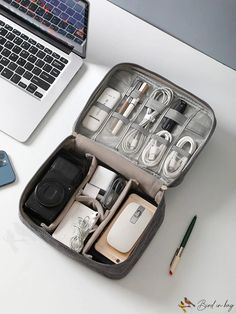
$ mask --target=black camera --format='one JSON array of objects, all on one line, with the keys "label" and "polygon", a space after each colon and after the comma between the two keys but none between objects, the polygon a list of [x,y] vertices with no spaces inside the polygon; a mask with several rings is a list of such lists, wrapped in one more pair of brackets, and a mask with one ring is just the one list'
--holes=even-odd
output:
[{"label": "black camera", "polygon": [[47,173],[45,175],[35,188],[33,192],[25,203],[27,214],[35,221],[39,223],[43,222],[48,225],[52,223],[64,208],[67,203],[76,189],[81,183],[85,177],[88,171],[90,162],[84,156],[77,158],[68,154],[63,154],[55,159]]}]

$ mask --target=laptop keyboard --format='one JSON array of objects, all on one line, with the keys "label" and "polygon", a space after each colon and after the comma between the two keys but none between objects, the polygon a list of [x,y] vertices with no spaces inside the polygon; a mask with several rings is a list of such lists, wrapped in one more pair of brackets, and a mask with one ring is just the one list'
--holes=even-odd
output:
[{"label": "laptop keyboard", "polygon": [[54,82],[68,62],[68,60],[27,36],[11,26],[0,20],[0,76],[8,80],[12,83],[23,89],[28,93],[35,96],[36,98],[41,99],[46,92]]},{"label": "laptop keyboard", "polygon": [[80,5],[78,0],[67,0],[63,1],[55,0],[36,0],[32,1],[28,0],[4,0],[4,1],[20,11],[25,14],[62,35],[79,44],[82,44],[87,32],[87,15],[85,9]]}]

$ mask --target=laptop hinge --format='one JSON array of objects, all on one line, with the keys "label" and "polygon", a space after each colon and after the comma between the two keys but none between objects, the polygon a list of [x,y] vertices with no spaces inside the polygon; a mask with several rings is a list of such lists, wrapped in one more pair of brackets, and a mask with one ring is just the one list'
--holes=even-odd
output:
[{"label": "laptop hinge", "polygon": [[69,54],[72,52],[73,48],[67,45],[58,39],[58,40],[54,37],[49,34],[38,28],[33,26],[30,22],[28,22],[13,12],[6,9],[1,6],[0,7],[0,13],[7,18],[24,28],[31,32],[35,35],[46,41],[50,44],[63,51],[64,53]]}]

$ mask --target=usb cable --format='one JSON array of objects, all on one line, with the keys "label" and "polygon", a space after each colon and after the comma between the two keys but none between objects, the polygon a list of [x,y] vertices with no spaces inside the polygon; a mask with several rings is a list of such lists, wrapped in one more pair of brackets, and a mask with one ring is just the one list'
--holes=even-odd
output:
[{"label": "usb cable", "polygon": [[[141,156],[143,164],[148,167],[153,167],[158,165],[162,158],[167,148],[167,144],[160,143],[157,138],[150,140],[144,149]],[[172,135],[167,131],[163,130],[157,133],[158,136],[163,138],[170,143],[172,140]]]},{"label": "usb cable", "polygon": [[[121,144],[122,148],[123,151],[127,154],[136,154],[141,148],[146,138],[146,136],[138,130],[134,129],[128,131],[126,135],[124,137]],[[164,108],[169,105],[172,100],[174,96],[173,91],[169,88],[165,87],[167,88],[159,88],[153,91],[151,95],[150,96],[149,101],[155,100],[159,100]],[[150,124],[154,123],[156,119],[159,114],[159,112],[150,108],[147,108],[146,114],[142,120],[139,124],[139,126],[147,130],[150,125]]]},{"label": "usb cable", "polygon": [[[164,163],[163,168],[163,173],[167,179],[172,179],[179,175],[186,165],[190,157],[186,157],[186,156],[179,157],[178,152],[176,151],[172,151],[167,157]],[[183,149],[188,146],[189,146],[188,151],[189,155],[193,154],[197,147],[196,142],[189,136],[184,136],[177,142],[176,146]]]}]

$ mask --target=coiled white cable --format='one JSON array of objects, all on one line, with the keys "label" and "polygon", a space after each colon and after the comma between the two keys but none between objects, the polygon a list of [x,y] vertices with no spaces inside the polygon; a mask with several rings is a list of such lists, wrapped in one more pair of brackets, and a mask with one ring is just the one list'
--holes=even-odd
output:
[{"label": "coiled white cable", "polygon": [[[159,164],[167,148],[167,144],[165,144],[158,142],[158,139],[151,139],[148,143],[144,149],[142,153],[142,162],[148,167],[153,167]],[[161,131],[156,134],[160,137],[163,137],[166,141],[171,142],[172,140],[172,136],[168,131],[164,130]]]},{"label": "coiled white cable", "polygon": [[[178,154],[180,154],[176,151],[172,151],[167,157],[164,163],[163,168],[163,174],[164,174],[166,178],[172,179],[178,176],[184,168],[186,165],[189,159],[190,158],[185,156],[179,157]],[[189,136],[184,136],[177,142],[176,146],[181,148],[184,149],[184,146],[189,146],[189,148],[188,152],[191,156],[193,154],[197,147],[196,142]]]},{"label": "coiled white cable", "polygon": [[85,239],[86,239],[90,232],[92,232],[95,221],[96,218],[91,219],[88,215],[84,218],[78,217],[78,220],[76,225],[73,226],[76,228],[76,234],[71,238],[70,243],[71,249],[77,252],[77,253],[81,252],[82,248],[83,248]]},{"label": "coiled white cable", "polygon": [[[124,137],[121,144],[123,151],[127,154],[134,154],[138,152],[142,146],[146,138],[147,137],[138,130],[134,129],[133,129],[129,131],[128,131],[126,135]],[[160,101],[164,107],[164,108],[169,105],[172,100],[174,96],[174,95],[173,91],[169,88],[165,87],[163,88],[159,88],[153,91],[151,95],[150,96],[150,100],[160,100]],[[145,115],[143,119],[143,120],[138,124],[145,129],[147,129],[150,124],[154,122],[156,118],[159,114],[159,112],[148,107]]]}]

